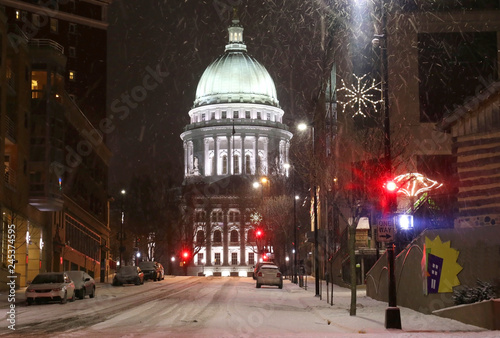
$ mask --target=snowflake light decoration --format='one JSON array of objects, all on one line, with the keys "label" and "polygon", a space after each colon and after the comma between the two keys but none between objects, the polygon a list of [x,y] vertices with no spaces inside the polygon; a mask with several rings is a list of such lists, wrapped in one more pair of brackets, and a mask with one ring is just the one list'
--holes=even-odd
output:
[{"label": "snowflake light decoration", "polygon": [[250,219],[253,224],[257,224],[261,222],[262,220],[262,215],[260,213],[256,212],[255,212],[250,215]]},{"label": "snowflake light decoration", "polygon": [[357,81],[357,85],[351,84],[350,88],[346,85],[343,79],[341,79],[342,87],[337,90],[337,92],[344,91],[348,92],[345,94],[346,102],[338,100],[337,102],[341,104],[343,108],[343,113],[345,112],[346,106],[353,108],[355,112],[352,117],[359,115],[363,117],[367,117],[366,116],[361,109],[366,108],[371,104],[374,108],[377,113],[377,104],[383,102],[382,96],[379,100],[375,100],[375,95],[372,91],[379,91],[382,95],[382,91],[379,87],[380,83],[375,84],[375,79],[372,79],[371,86],[368,81],[363,81],[367,75],[367,74],[360,77],[353,73],[353,75]]}]

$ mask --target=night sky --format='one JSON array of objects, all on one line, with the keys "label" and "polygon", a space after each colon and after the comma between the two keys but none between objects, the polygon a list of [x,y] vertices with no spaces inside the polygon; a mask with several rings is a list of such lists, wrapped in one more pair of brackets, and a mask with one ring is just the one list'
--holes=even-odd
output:
[{"label": "night sky", "polygon": [[[182,143],[179,136],[184,126],[189,123],[188,112],[193,103],[197,84],[205,68],[222,53],[227,42],[227,27],[231,24],[232,6],[237,4],[240,21],[244,28],[244,39],[249,53],[265,66],[274,80],[281,106],[285,110],[284,123],[291,126],[298,120],[310,115],[325,66],[326,45],[329,41],[328,32],[332,21],[328,16],[334,16],[341,20],[349,20],[350,16],[338,8],[334,9],[327,1],[316,1],[304,3],[300,1],[245,1],[241,0],[209,1],[188,0],[184,1],[150,0],[135,1],[121,0],[113,3],[110,7],[108,41],[108,113],[115,116],[116,130],[108,135],[108,143],[113,153],[109,183],[111,191],[126,187],[132,175],[148,175],[161,178],[171,185],[181,185],[183,170],[183,152]],[[357,35],[362,44],[371,39],[372,32]],[[155,82],[150,73],[160,71]]]}]

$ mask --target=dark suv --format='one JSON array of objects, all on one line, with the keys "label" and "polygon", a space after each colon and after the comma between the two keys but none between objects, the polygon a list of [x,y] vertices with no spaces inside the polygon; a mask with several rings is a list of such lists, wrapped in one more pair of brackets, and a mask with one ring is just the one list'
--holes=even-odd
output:
[{"label": "dark suv", "polygon": [[163,280],[164,278],[164,271],[163,266],[159,263],[152,261],[144,261],[139,263],[139,268],[143,271],[145,280],[151,279],[154,281]]}]

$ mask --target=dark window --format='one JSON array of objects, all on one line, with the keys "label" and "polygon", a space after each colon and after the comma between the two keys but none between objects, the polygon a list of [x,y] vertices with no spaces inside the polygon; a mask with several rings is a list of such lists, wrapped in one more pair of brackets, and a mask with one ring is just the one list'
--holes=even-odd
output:
[{"label": "dark window", "polygon": [[236,253],[232,253],[231,256],[231,264],[233,265],[237,265],[238,263],[238,254]]},{"label": "dark window", "polygon": [[214,264],[215,263],[214,265],[220,265],[221,263],[220,253],[215,253],[215,260]]},{"label": "dark window", "polygon": [[237,243],[238,241],[238,231],[236,230],[232,230],[230,234],[230,242],[233,243]]},{"label": "dark window", "polygon": [[204,236],[204,232],[203,230],[199,230],[197,233],[197,238],[196,236],[197,244],[200,246],[204,244],[205,240]]},{"label": "dark window", "polygon": [[418,46],[419,88],[420,122],[439,122],[446,112],[451,111],[458,105],[462,105],[467,98],[476,95],[478,91],[497,79],[497,32],[488,32],[472,33],[463,32],[459,33],[442,33],[418,34]]},{"label": "dark window", "polygon": [[215,232],[214,230],[213,241],[213,242],[220,243],[222,242],[222,237],[221,232],[220,230],[216,230]]},{"label": "dark window", "polygon": [[249,231],[248,229],[248,237],[247,241],[250,242],[255,242],[255,233],[254,229],[250,229]]},{"label": "dark window", "polygon": [[248,264],[250,265],[254,265],[255,263],[254,253],[249,253],[248,258]]}]

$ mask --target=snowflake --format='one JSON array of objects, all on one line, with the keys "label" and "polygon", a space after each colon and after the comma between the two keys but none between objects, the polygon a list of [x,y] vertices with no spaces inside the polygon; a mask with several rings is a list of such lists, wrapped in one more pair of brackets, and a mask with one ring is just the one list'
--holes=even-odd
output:
[{"label": "snowflake", "polygon": [[357,85],[352,84],[349,88],[345,83],[343,79],[341,79],[342,85],[343,86],[336,91],[346,91],[345,98],[348,100],[345,102],[338,100],[338,102],[343,106],[343,112],[345,112],[346,106],[354,108],[356,112],[352,116],[360,115],[363,117],[367,116],[362,112],[362,108],[367,108],[369,104],[372,104],[377,113],[377,104],[383,102],[383,99],[375,100],[374,97],[373,90],[377,91],[382,92],[379,86],[380,83],[376,84],[374,78],[372,81],[370,86],[368,81],[363,81],[367,74],[360,77],[354,74],[353,75],[357,81]]},{"label": "snowflake", "polygon": [[251,214],[250,217],[251,222],[255,224],[260,223],[262,219],[262,215],[259,213],[257,212],[255,212]]}]

